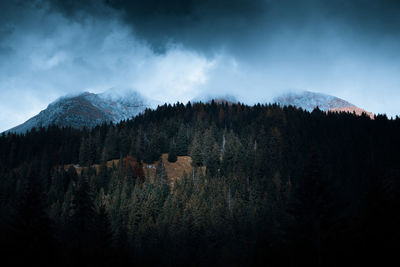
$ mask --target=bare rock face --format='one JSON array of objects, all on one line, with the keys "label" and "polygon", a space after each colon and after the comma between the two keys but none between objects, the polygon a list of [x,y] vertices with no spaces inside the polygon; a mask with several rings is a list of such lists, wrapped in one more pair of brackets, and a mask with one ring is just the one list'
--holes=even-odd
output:
[{"label": "bare rock face", "polygon": [[150,102],[138,93],[134,91],[128,91],[122,94],[114,94],[107,92],[100,94],[96,94],[87,92],[74,96],[70,96],[62,97],[52,103],[44,110],[24,123],[9,130],[6,132],[24,133],[35,127],[46,127],[50,125],[56,125],[62,127],[70,126],[76,128],[93,127],[104,122],[112,122],[116,123],[122,120],[126,120],[135,116],[147,108],[152,106]]},{"label": "bare rock face", "polygon": [[317,107],[321,110],[328,112],[345,112],[354,113],[358,115],[366,114],[373,119],[374,115],[370,112],[356,106],[340,98],[333,96],[325,94],[306,91],[305,92],[295,93],[288,93],[275,98],[273,102],[283,106],[295,106],[311,112],[311,111]]}]

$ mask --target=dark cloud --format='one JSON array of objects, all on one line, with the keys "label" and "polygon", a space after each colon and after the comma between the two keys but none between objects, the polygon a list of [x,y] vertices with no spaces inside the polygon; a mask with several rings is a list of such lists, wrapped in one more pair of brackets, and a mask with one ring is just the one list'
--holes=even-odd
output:
[{"label": "dark cloud", "polygon": [[177,42],[197,48],[215,48],[215,45],[219,46],[223,46],[239,35],[245,37],[245,33],[252,27],[259,23],[258,19],[264,15],[266,6],[264,1],[257,0],[253,1],[241,0],[202,1],[198,0],[187,1],[181,0],[159,1],[161,0],[137,1],[108,0],[107,4],[119,10],[122,10],[125,20],[132,25],[136,32],[154,45],[159,46],[167,42]]},{"label": "dark cloud", "polygon": [[242,0],[222,0],[218,1],[198,0],[158,0],[138,1],[106,0],[102,1],[88,0],[84,1],[62,0],[50,1],[53,8],[74,19],[80,18],[85,14],[96,16],[104,16],[112,10],[117,11],[125,22],[131,26],[136,36],[142,38],[158,51],[164,51],[170,43],[179,43],[189,47],[201,50],[215,50],[237,41],[239,34],[245,36],[250,27],[258,24],[257,19],[261,18],[265,12],[265,1],[257,0],[252,1]]},{"label": "dark cloud", "polygon": [[105,7],[104,2],[106,0],[82,0],[78,1],[74,0],[42,0],[48,3],[50,8],[54,11],[60,11],[65,15],[69,17],[74,19],[78,19],[88,15],[97,16],[105,16],[110,14]]},{"label": "dark cloud", "polygon": [[239,0],[151,0],[144,1],[138,0],[87,0],[83,1],[63,0],[50,1],[53,6],[71,16],[84,13],[104,16],[107,7],[119,11],[126,23],[131,25],[136,35],[144,39],[156,49],[163,50],[168,43],[175,42],[202,51],[214,51],[220,49],[230,49],[239,51],[246,47],[251,48],[259,35],[263,38],[273,38],[276,33],[282,31],[295,31],[306,32],[316,37],[335,26],[339,25],[347,31],[360,38],[393,37],[399,37],[400,19],[400,2],[396,0],[355,0],[351,1],[345,0]]},{"label": "dark cloud", "polygon": [[355,30],[359,30],[376,34],[394,34],[399,35],[400,18],[398,15],[400,11],[400,2],[396,0],[365,0],[347,1],[341,0],[343,1],[325,1],[326,5],[326,10],[333,16],[344,21],[347,25]]}]

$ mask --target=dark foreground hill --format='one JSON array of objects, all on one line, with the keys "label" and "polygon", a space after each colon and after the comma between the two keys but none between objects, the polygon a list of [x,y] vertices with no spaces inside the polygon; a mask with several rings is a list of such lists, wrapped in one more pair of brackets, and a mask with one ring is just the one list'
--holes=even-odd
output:
[{"label": "dark foreground hill", "polygon": [[0,137],[0,219],[1,257],[4,262],[74,266],[156,265],[283,266],[358,266],[368,264],[384,265],[396,257],[399,237],[400,157],[400,119],[389,120],[384,116],[368,117],[345,113],[326,113],[317,109],[311,112],[275,105],[258,105],[251,107],[243,105],[212,103],[184,105],[165,105],[118,124],[103,124],[90,130],[83,130],[53,126],[31,130],[26,135],[4,134]]}]

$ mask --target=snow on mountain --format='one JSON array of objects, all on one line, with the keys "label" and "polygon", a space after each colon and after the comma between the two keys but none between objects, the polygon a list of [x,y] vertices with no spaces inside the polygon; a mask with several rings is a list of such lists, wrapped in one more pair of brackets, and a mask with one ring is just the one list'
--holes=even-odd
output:
[{"label": "snow on mountain", "polygon": [[[49,104],[47,108],[28,120],[22,124],[10,129],[6,132],[24,133],[35,127],[46,127],[53,124],[60,126],[60,127],[69,126],[76,128],[88,127],[88,129],[104,122],[112,122],[116,123],[133,117],[148,108],[155,108],[162,103],[147,99],[137,92],[129,89],[124,90],[113,88],[105,92],[98,94],[86,92],[73,96],[64,96]],[[373,114],[362,109],[344,100],[337,97],[325,94],[306,91],[299,93],[287,93],[275,98],[273,102],[283,106],[287,106],[292,105],[310,111],[317,107],[322,110],[327,111],[350,112],[354,112],[359,115],[365,113],[373,119]],[[194,98],[192,102],[201,102],[205,103],[213,100],[218,103],[226,103],[230,104],[238,102],[236,98],[230,95],[220,96],[212,96],[211,95]]]},{"label": "snow on mountain", "polygon": [[110,90],[100,94],[85,92],[75,96],[66,96],[58,99],[52,103],[44,110],[24,123],[9,130],[6,132],[24,133],[34,127],[46,127],[52,124],[57,125],[61,127],[66,126],[70,126],[76,128],[89,127],[93,127],[104,122],[117,122],[131,118],[148,108],[156,106],[155,102],[146,99],[135,91],[130,90],[115,92]]},{"label": "snow on mountain", "polygon": [[229,95],[207,95],[203,96],[197,97],[191,100],[191,102],[199,102],[208,103],[212,101],[213,100],[217,103],[226,103],[230,104],[234,103],[238,103],[238,101],[235,96]]},{"label": "snow on mountain", "polygon": [[372,113],[358,107],[340,98],[326,94],[307,91],[297,93],[287,93],[280,96],[274,98],[273,102],[278,104],[282,106],[289,106],[289,105],[298,107],[311,112],[311,111],[317,107],[321,110],[326,111],[348,112],[352,113],[354,112],[358,115],[365,113],[372,118],[374,116]]}]

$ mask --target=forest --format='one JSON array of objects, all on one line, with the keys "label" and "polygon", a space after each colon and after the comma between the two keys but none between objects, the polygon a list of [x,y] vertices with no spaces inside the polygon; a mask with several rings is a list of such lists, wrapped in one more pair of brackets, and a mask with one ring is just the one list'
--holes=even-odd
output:
[{"label": "forest", "polygon": [[[60,128],[54,125],[47,128],[35,128],[23,135],[9,133],[0,135],[0,241],[2,262],[12,265],[29,264],[51,264],[56,266],[356,266],[373,263],[381,265],[397,257],[400,235],[400,118],[389,119],[384,115],[377,115],[373,118],[347,113],[325,112],[316,108],[312,113],[291,106],[212,103],[166,104],[118,124],[105,123],[92,129]],[[165,166],[187,157],[191,159],[190,171],[184,170],[182,177],[171,177]]]}]

